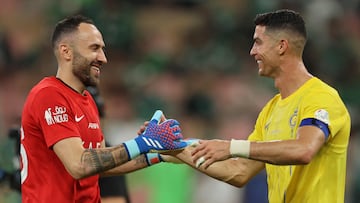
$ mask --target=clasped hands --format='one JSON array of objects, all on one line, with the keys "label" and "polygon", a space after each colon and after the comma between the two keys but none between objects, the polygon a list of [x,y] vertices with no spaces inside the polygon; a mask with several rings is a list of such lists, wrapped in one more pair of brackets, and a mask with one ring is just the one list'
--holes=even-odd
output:
[{"label": "clasped hands", "polygon": [[[230,141],[214,139],[215,140],[202,140],[191,138],[184,139],[181,130],[179,122],[173,119],[167,119],[159,109],[154,115],[150,121],[146,121],[140,128],[138,132],[139,137],[150,137],[157,142],[162,146],[162,148],[150,149],[150,152],[155,152],[159,153],[163,155],[169,155],[174,157],[176,159],[167,159],[165,160],[178,163],[179,160],[175,156],[182,151],[187,146],[191,151],[191,157],[194,164],[197,168],[201,166],[205,169],[215,162],[220,161],[227,159],[231,157],[230,150]],[[153,145],[156,146],[157,144]]]}]

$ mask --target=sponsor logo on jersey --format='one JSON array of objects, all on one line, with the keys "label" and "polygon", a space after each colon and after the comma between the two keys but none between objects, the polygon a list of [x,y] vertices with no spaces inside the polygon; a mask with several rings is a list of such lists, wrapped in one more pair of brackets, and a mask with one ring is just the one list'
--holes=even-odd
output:
[{"label": "sponsor logo on jersey", "polygon": [[296,137],[296,133],[295,128],[297,123],[298,117],[298,108],[296,108],[291,116],[290,115],[289,123],[291,131],[291,137],[294,138]]},{"label": "sponsor logo on jersey", "polygon": [[91,129],[100,129],[100,127],[98,123],[91,123],[91,121],[88,125],[88,128]]},{"label": "sponsor logo on jersey", "polygon": [[64,107],[55,106],[54,109],[53,109],[49,107],[44,113],[44,117],[48,125],[52,125],[58,123],[68,122],[69,120],[68,115],[66,112],[66,108]]},{"label": "sponsor logo on jersey", "polygon": [[268,122],[264,125],[266,126],[264,127],[266,132],[268,132],[270,124],[271,124],[271,121],[266,121]]},{"label": "sponsor logo on jersey", "polygon": [[82,141],[83,147],[87,149],[89,149],[100,148],[101,146],[101,142],[88,142]]},{"label": "sponsor logo on jersey", "polygon": [[80,122],[84,117],[84,115],[83,115],[79,117],[76,115],[75,116],[75,120],[76,122]]},{"label": "sponsor logo on jersey", "polygon": [[293,113],[290,117],[289,122],[291,128],[294,128],[297,122],[298,110],[299,109],[295,109]]},{"label": "sponsor logo on jersey", "polygon": [[329,125],[330,123],[329,117],[329,113],[324,109],[320,109],[316,111],[314,117],[319,120]]}]

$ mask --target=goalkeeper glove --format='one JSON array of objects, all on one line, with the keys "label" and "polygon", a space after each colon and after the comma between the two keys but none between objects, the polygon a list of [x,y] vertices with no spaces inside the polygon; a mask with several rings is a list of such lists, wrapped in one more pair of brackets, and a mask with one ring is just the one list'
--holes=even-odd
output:
[{"label": "goalkeeper glove", "polygon": [[125,142],[124,145],[128,154],[129,160],[130,160],[139,155],[150,152],[165,152],[171,150],[176,150],[184,148],[187,146],[187,143],[180,140],[184,137],[181,135],[181,130],[179,126],[179,122],[173,119],[167,120],[160,124],[158,124],[160,120],[162,113],[159,109],[155,113],[153,117],[149,123],[145,131],[140,135],[134,139]]}]

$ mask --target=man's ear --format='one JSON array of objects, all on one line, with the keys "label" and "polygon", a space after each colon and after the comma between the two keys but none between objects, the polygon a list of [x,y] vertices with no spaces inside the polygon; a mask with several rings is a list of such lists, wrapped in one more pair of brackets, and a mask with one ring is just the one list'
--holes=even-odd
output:
[{"label": "man's ear", "polygon": [[60,56],[66,60],[71,60],[72,55],[72,51],[68,44],[60,44],[59,47],[59,52]]},{"label": "man's ear", "polygon": [[282,40],[280,40],[279,45],[279,49],[278,51],[279,55],[283,55],[288,48],[289,42],[288,44],[288,40],[284,39]]}]

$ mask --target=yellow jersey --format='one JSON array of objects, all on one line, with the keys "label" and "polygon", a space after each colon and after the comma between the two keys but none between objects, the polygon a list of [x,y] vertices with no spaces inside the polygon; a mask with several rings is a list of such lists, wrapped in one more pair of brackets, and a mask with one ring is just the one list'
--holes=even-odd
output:
[{"label": "yellow jersey", "polygon": [[260,113],[257,119],[254,130],[247,140],[256,141],[287,140],[296,138],[297,132],[301,122],[305,119],[314,118],[325,122],[328,126],[329,133],[325,143],[317,154],[308,165],[289,165],[285,166],[266,164],[267,179],[268,187],[268,198],[270,203],[331,203],[344,203],[345,184],[347,152],[351,123],[350,116],[346,108],[337,91],[314,76],[304,84],[295,92],[283,100],[279,94],[275,95],[265,106]]}]

